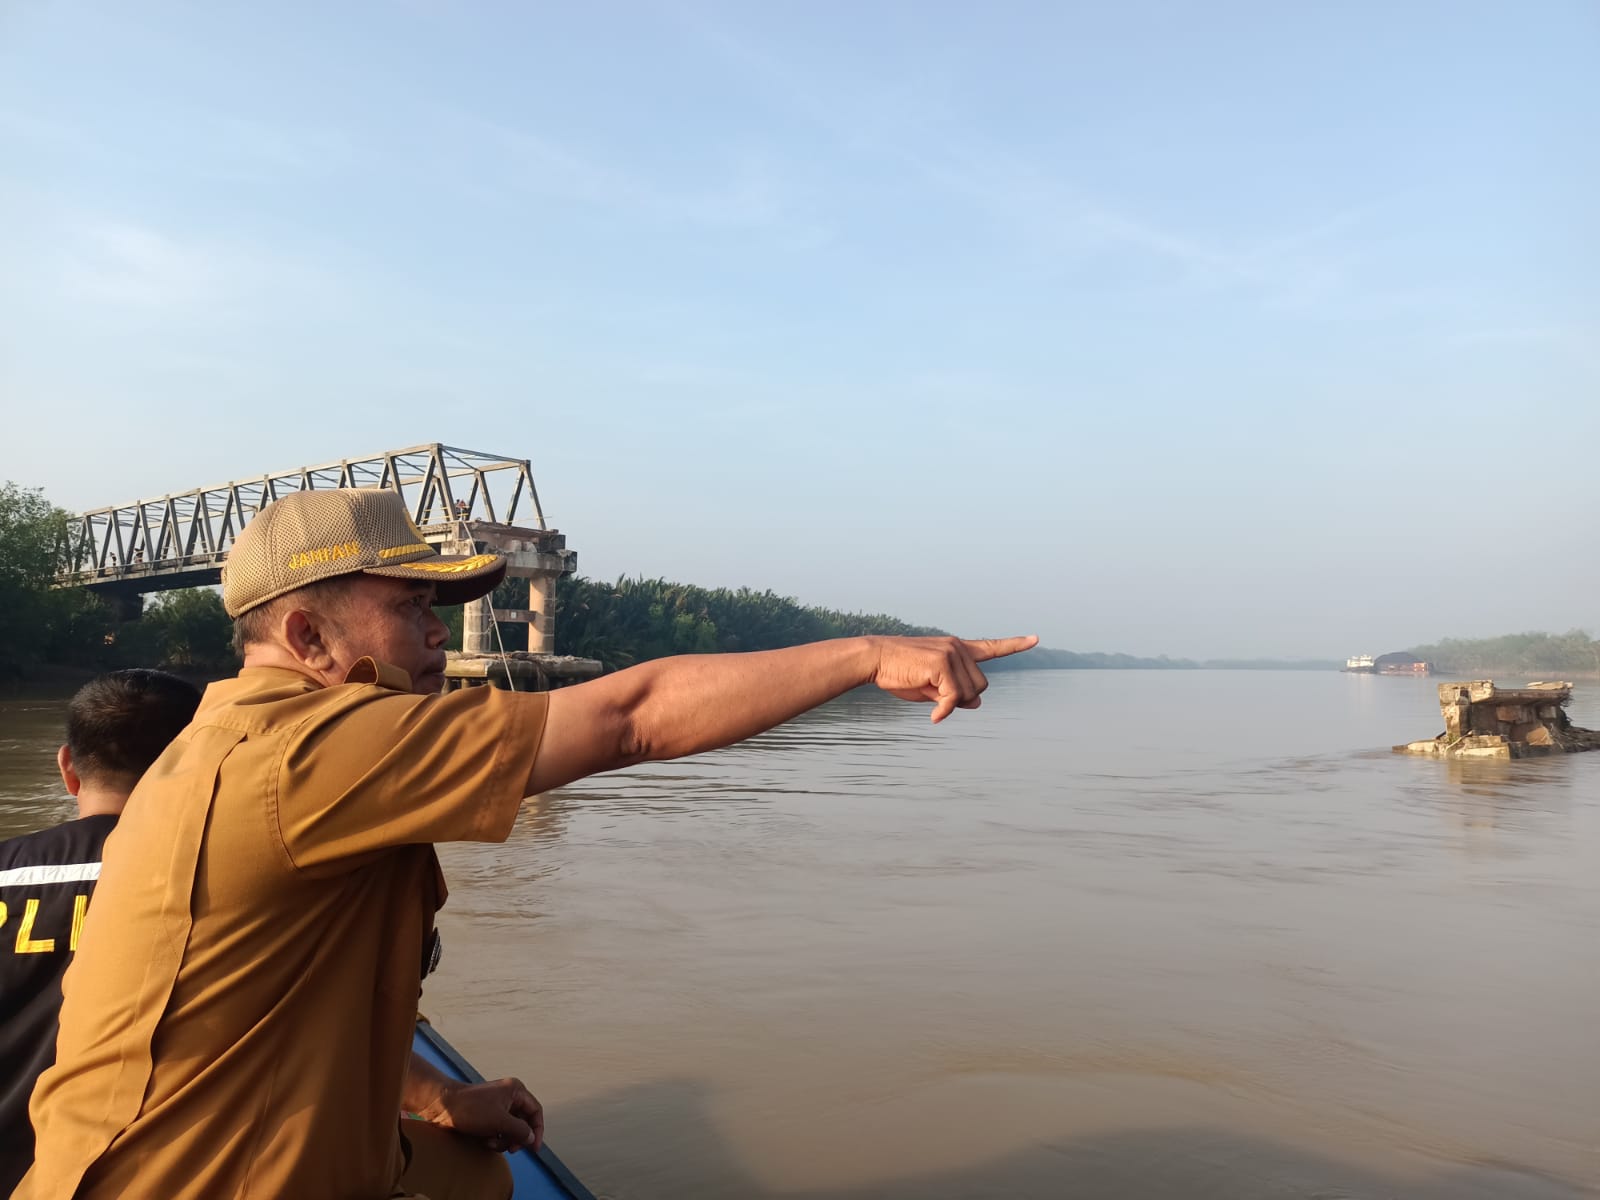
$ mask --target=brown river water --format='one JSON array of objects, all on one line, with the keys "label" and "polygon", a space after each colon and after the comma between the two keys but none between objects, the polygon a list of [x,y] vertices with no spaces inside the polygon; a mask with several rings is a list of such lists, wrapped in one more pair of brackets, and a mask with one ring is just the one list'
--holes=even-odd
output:
[{"label": "brown river water", "polygon": [[[857,693],[740,748],[589,780],[529,804],[506,845],[441,848],[453,894],[441,917],[446,951],[422,1007],[486,1074],[520,1074],[546,1103],[550,1142],[600,1197],[717,1200],[946,1200],[987,1197],[1213,1200],[1600,1197],[1600,754],[1499,764],[1450,764],[1389,754],[1388,745],[1439,732],[1434,681],[1311,673],[1066,671],[999,675],[982,709],[931,728],[923,709]],[[19,832],[67,815],[53,776],[61,701],[0,701],[0,833]],[[1571,712],[1580,725],[1600,726],[1600,689],[1581,684]]]}]

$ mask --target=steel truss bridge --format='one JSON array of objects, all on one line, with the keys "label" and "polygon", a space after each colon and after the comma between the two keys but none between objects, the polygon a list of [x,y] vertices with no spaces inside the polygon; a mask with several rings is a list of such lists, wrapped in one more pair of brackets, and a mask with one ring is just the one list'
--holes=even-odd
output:
[{"label": "steel truss bridge", "polygon": [[433,543],[474,541],[491,531],[518,532],[539,552],[563,557],[563,574],[575,568],[575,557],[564,549],[564,537],[546,526],[528,461],[432,443],[290,470],[81,513],[70,521],[64,565],[54,580],[57,587],[83,586],[129,601],[141,593],[219,583],[221,566],[234,539],[250,520],[272,501],[299,490],[343,488],[386,488],[399,492],[426,539]]}]

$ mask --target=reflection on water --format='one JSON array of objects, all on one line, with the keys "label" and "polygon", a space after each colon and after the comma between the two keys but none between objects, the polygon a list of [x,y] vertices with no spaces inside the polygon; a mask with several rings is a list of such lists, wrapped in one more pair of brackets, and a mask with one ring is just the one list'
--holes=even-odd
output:
[{"label": "reflection on water", "polygon": [[[486,1071],[522,1073],[547,1103],[553,1143],[603,1195],[618,1197],[1391,1197],[1569,1197],[1596,1194],[1600,1043],[1591,1030],[1600,977],[1600,755],[1455,765],[1388,754],[1389,745],[1439,732],[1432,681],[1315,674],[1050,672],[999,677],[982,710],[931,728],[925,711],[856,693],[744,747],[585,781],[528,805],[506,845],[447,847],[446,954],[424,1006]],[[11,822],[24,824],[50,809],[51,775],[23,762],[54,751],[43,724],[4,751]],[[1593,689],[1580,689],[1574,720],[1600,726]]]},{"label": "reflection on water", "polygon": [[64,740],[65,699],[0,699],[0,837],[34,830],[76,815],[71,800],[64,793],[55,759],[57,749]]}]

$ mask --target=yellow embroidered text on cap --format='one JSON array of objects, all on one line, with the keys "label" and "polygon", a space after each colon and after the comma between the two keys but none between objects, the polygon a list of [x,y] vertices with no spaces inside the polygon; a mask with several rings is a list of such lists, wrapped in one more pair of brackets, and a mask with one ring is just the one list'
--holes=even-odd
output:
[{"label": "yellow embroidered text on cap", "polygon": [[300,552],[290,557],[288,564],[289,569],[302,568],[356,555],[361,548],[357,541],[342,544],[322,547]]}]

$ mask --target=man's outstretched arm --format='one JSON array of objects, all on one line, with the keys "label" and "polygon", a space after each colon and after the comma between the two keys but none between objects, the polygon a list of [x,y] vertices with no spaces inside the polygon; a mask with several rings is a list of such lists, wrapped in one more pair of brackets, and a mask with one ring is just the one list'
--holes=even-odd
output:
[{"label": "man's outstretched arm", "polygon": [[551,694],[543,743],[529,778],[529,794],[536,794],[586,776],[641,762],[675,758],[728,745],[764,731],[859,686],[872,683],[902,699],[933,703],[932,721],[940,722],[956,708],[977,708],[987,683],[978,663],[1029,649],[1037,643],[1035,636],[969,641],[953,638],[862,637],[821,642],[779,650],[740,654],[691,655],[658,660]]}]

